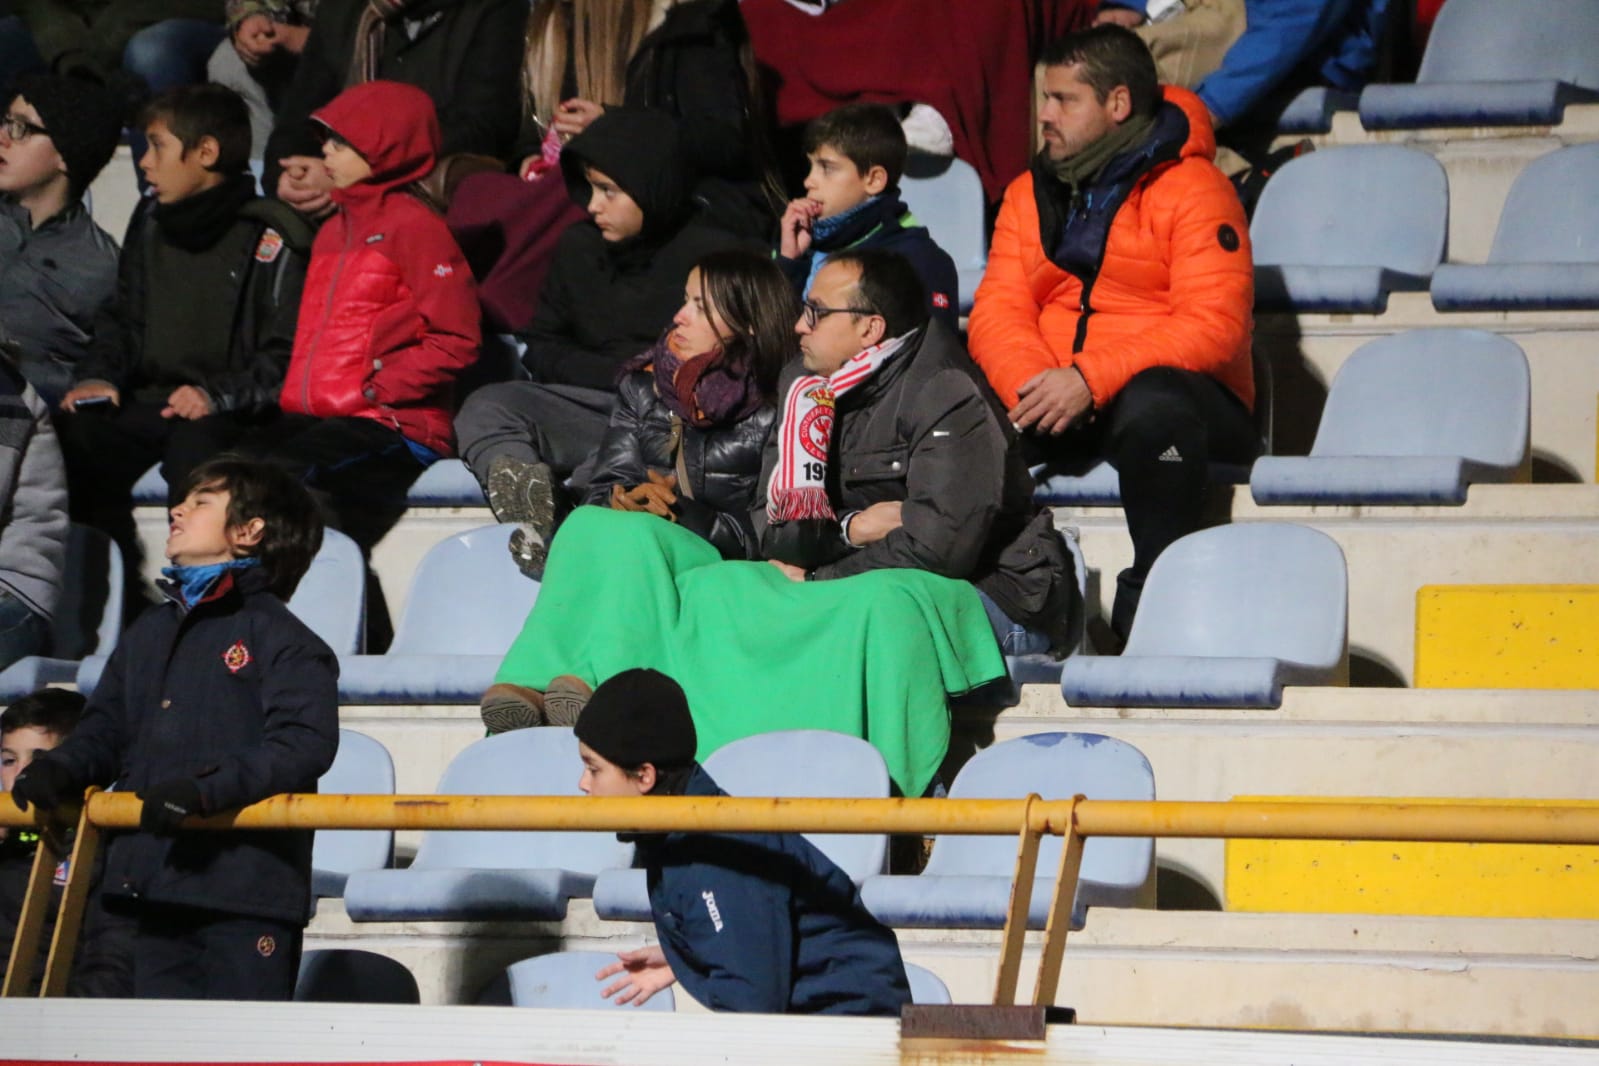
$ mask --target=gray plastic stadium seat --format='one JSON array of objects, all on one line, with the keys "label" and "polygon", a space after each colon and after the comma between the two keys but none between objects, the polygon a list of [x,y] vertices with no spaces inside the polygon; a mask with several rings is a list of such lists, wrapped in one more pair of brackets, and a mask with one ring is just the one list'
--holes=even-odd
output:
[{"label": "gray plastic stadium seat", "polygon": [[1334,114],[1339,111],[1354,111],[1358,105],[1358,94],[1339,90],[1325,86],[1312,86],[1299,92],[1277,118],[1276,128],[1279,133],[1322,134],[1330,132]]},{"label": "gray plastic stadium seat", "polygon": [[476,703],[492,682],[503,657],[522,628],[538,594],[538,584],[522,575],[507,551],[507,541],[515,525],[486,526],[452,536],[429,549],[417,569],[389,651],[385,654],[341,657],[340,698],[345,703]]},{"label": "gray plastic stadium seat", "polygon": [[950,1004],[952,1000],[948,989],[942,979],[926,968],[910,963],[903,963],[910,989],[912,1002],[919,1005],[939,1005]]},{"label": "gray plastic stadium seat", "polygon": [[1445,171],[1435,158],[1419,150],[1391,145],[1329,147],[1292,160],[1278,171],[1263,191],[1250,228],[1256,268],[1256,308],[1302,312],[1377,313],[1385,311],[1390,291],[1422,291],[1445,254],[1449,197]]},{"label": "gray plastic stadium seat", "polygon": [[[1098,734],[1051,732],[1005,740],[978,753],[963,767],[949,791],[950,798],[1021,798],[1035,792],[1045,799],[1068,799],[1079,793],[1093,799],[1154,800],[1155,780],[1147,759],[1133,745]],[[923,874],[872,877],[862,887],[863,901],[873,914],[891,927],[1003,928],[1017,854],[1017,833],[993,836],[944,835],[938,838]],[[1082,928],[1088,906],[1134,906],[1153,865],[1153,842],[1150,838],[1102,838],[1086,841],[1071,928]],[[1046,836],[1041,843],[1028,920],[1029,928],[1044,928],[1061,849],[1061,837]]]},{"label": "gray plastic stadium seat", "polygon": [[1347,575],[1343,554],[1334,540],[1311,528],[1284,523],[1243,523],[1207,529],[1181,538],[1165,550],[1151,568],[1127,645],[1120,657],[1076,656],[1068,660],[1062,674],[1062,691],[1070,706],[1276,708],[1285,685],[1332,684],[1343,671],[1347,634]]},{"label": "gray plastic stadium seat", "polygon": [[[887,798],[890,794],[890,780],[884,759],[870,743],[851,735],[821,730],[793,730],[757,734],[731,742],[706,757],[705,770],[729,795],[828,798]],[[601,919],[648,921],[652,918],[643,869],[623,869],[603,871],[594,887],[594,909]],[[858,883],[885,870],[888,838],[881,834],[806,834],[807,838]]]},{"label": "gray plastic stadium seat", "polygon": [[[345,889],[345,909],[354,921],[473,921],[564,920],[569,899],[589,896],[598,871],[631,865],[633,848],[608,832],[431,830],[424,832],[413,864],[408,869],[367,871],[351,874]],[[513,731],[477,741],[452,760],[440,780],[436,793],[452,795],[574,796],[582,769],[575,737],[570,729],[547,727]]]},{"label": "gray plastic stadium seat", "polygon": [[[385,869],[392,864],[393,830],[319,830],[315,833],[312,861],[312,888],[314,896],[336,898],[342,896],[348,877],[357,871]],[[337,755],[332,766],[318,781],[318,792],[322,794],[362,794],[393,795],[395,787],[395,771],[389,752],[381,743],[361,733],[341,728]]]},{"label": "gray plastic stadium seat", "polygon": [[953,259],[958,278],[960,312],[969,311],[987,265],[986,197],[976,171],[967,163],[957,158],[911,153],[900,186],[901,197],[921,225],[926,226],[935,242]]},{"label": "gray plastic stadium seat", "polygon": [[157,463],[147,470],[134,484],[131,491],[132,502],[136,505],[153,505],[165,507],[168,501],[168,487],[160,472],[161,464]]},{"label": "gray plastic stadium seat", "polygon": [[1516,0],[1512,5],[1499,0],[1452,0],[1439,11],[1414,85],[1368,85],[1359,98],[1360,123],[1368,129],[1401,129],[1474,126],[1557,125],[1563,120],[1566,104],[1599,100],[1599,0]]},{"label": "gray plastic stadium seat", "polygon": [[302,956],[294,996],[294,1001],[370,1004],[420,1004],[420,994],[415,978],[405,966],[396,960],[373,952],[349,949],[309,950]]},{"label": "gray plastic stadium seat", "polygon": [[73,681],[86,657],[109,654],[116,644],[121,630],[124,588],[124,566],[120,549],[106,534],[86,526],[71,524],[68,536],[62,596],[53,617],[50,656],[27,656],[0,671],[0,703],[7,703],[53,683]]},{"label": "gray plastic stadium seat", "polygon": [[1481,330],[1431,329],[1383,337],[1363,345],[1340,368],[1332,384],[1309,457],[1267,457],[1257,461],[1251,481],[1252,496],[1260,504],[1464,504],[1470,483],[1514,481],[1526,453],[1530,418],[1530,373],[1525,355],[1515,342]]},{"label": "gray plastic stadium seat", "polygon": [[631,1004],[619,1005],[599,993],[617,978],[598,981],[593,976],[602,968],[618,960],[615,953],[592,951],[561,951],[527,959],[512,965],[506,969],[512,1006],[565,1009],[615,1009],[661,1011],[668,1012],[675,1010],[675,997],[670,987],[654,994],[648,1001],[636,1007]]},{"label": "gray plastic stadium seat", "polygon": [[1431,293],[1434,306],[1441,311],[1485,310],[1500,311],[1599,310],[1599,199],[1599,144],[1590,143],[1556,150],[1533,161],[1518,176],[1507,197],[1486,264],[1442,264],[1434,275]]},{"label": "gray plastic stadium seat", "polygon": [[464,463],[458,459],[443,459],[431,464],[417,479],[408,490],[407,503],[412,506],[449,507],[483,507],[487,505],[481,487]]}]

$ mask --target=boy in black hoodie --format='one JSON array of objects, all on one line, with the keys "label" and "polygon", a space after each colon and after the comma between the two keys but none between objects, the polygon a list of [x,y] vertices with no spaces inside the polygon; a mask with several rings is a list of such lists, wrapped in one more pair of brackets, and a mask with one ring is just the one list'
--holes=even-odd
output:
[{"label": "boy in black hoodie", "polygon": [[484,487],[496,519],[523,525],[511,539],[511,552],[525,573],[539,576],[556,515],[555,487],[594,457],[614,407],[616,378],[623,362],[654,344],[680,306],[689,270],[704,254],[739,245],[741,240],[697,220],[675,122],[665,113],[633,108],[609,108],[561,153],[561,173],[574,200],[587,208],[590,219],[567,228],[558,245],[534,321],[526,333],[523,361],[532,381],[502,383],[479,390],[468,399],[454,422],[462,457]]},{"label": "boy in black hoodie", "polygon": [[110,531],[128,555],[135,549],[129,491],[145,470],[158,461],[169,487],[181,485],[194,466],[234,444],[243,434],[277,411],[277,397],[292,347],[311,231],[291,209],[259,197],[248,166],[250,134],[248,111],[236,93],[220,86],[195,84],[158,96],[144,115],[149,148],[139,162],[154,194],[142,202],[130,223],[119,262],[118,294],[60,407],[67,414],[58,420],[75,519]]}]

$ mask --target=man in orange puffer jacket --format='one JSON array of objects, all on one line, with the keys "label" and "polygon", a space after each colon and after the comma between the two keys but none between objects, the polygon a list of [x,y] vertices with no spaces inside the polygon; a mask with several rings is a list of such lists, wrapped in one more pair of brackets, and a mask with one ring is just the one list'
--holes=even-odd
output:
[{"label": "man in orange puffer jacket", "polygon": [[1139,37],[1118,26],[1099,26],[1056,42],[1044,53],[1045,93],[1039,110],[1045,145],[1030,171],[1010,184],[996,223],[989,259],[969,323],[969,348],[1024,437],[1031,461],[1074,465],[1105,458],[1117,469],[1134,551],[1134,564],[1120,574],[1110,628],[1125,642],[1149,568],[1165,546],[1202,525],[1209,461],[1248,463],[1257,451],[1251,355],[1253,275],[1246,216],[1229,182],[1214,165],[1215,138],[1203,105],[1188,91],[1158,85],[1153,61]]}]

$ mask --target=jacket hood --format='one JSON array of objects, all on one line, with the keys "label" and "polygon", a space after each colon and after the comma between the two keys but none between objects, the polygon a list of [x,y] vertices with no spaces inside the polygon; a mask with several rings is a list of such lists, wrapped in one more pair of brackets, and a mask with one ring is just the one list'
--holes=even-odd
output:
[{"label": "jacket hood", "polygon": [[643,108],[611,107],[564,147],[560,159],[563,176],[572,199],[586,209],[591,191],[583,169],[588,165],[608,176],[639,205],[644,217],[643,238],[656,240],[676,230],[691,208],[690,183],[675,121],[666,113]]},{"label": "jacket hood", "polygon": [[385,191],[422,179],[433,169],[440,149],[441,135],[433,102],[423,90],[406,84],[377,80],[348,88],[310,117],[350,144],[372,166],[373,176],[361,184]]},{"label": "jacket hood", "polygon": [[1182,157],[1199,157],[1214,161],[1216,150],[1216,138],[1208,110],[1198,96],[1189,90],[1170,85],[1162,85],[1162,90],[1165,101],[1179,109],[1187,119],[1188,135],[1179,152]]}]

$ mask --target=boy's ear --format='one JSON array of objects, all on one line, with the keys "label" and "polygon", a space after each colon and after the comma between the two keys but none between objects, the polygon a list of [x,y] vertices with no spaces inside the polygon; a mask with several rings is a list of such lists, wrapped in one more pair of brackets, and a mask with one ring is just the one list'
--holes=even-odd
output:
[{"label": "boy's ear", "polygon": [[253,548],[259,546],[265,527],[264,519],[258,516],[249,519],[243,523],[231,527],[228,532],[232,546],[235,550],[245,548]]},{"label": "boy's ear", "polygon": [[889,181],[886,169],[880,165],[874,165],[864,174],[863,183],[866,190],[872,196],[879,195],[887,189]]},{"label": "boy's ear", "polygon": [[216,137],[209,135],[203,135],[193,150],[198,161],[208,170],[214,169],[220,157],[220,144]]},{"label": "boy's ear", "polygon": [[641,794],[645,794],[653,790],[658,780],[658,774],[655,766],[651,763],[646,762],[640,766],[634,779],[638,784]]}]

